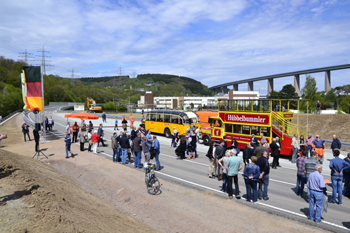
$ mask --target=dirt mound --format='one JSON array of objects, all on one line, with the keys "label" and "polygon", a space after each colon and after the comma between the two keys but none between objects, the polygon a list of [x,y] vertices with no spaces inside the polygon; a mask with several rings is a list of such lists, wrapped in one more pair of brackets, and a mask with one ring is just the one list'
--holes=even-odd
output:
[{"label": "dirt mound", "polygon": [[[309,114],[308,119],[308,123],[309,132],[313,134],[313,136],[320,135],[322,139],[332,140],[332,134],[336,134],[338,139],[342,142],[350,142],[350,132],[349,130],[350,114],[339,114],[321,115]],[[300,114],[299,119],[299,123],[303,129],[306,127],[307,118],[306,114]],[[296,114],[295,117],[292,121],[292,123],[297,123]]]},{"label": "dirt mound", "polygon": [[53,168],[38,161],[2,150],[0,150],[0,200],[6,201],[6,206],[1,206],[0,219],[0,224],[5,232],[15,231],[13,232],[155,232],[152,228],[128,216],[105,201],[90,193],[83,191],[77,184],[58,172]]}]

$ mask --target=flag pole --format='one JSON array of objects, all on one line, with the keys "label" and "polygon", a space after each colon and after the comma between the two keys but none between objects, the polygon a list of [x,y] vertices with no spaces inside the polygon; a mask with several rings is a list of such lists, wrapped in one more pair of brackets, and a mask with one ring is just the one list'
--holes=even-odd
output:
[{"label": "flag pole", "polygon": [[42,68],[43,68],[41,64],[40,68],[41,76],[41,80],[42,96],[42,109],[43,107],[42,115],[43,113],[42,117],[43,127],[42,133],[43,131],[43,137],[44,141],[41,143],[51,142],[46,140],[46,125],[45,120],[44,116],[45,117],[44,100],[44,84]]}]

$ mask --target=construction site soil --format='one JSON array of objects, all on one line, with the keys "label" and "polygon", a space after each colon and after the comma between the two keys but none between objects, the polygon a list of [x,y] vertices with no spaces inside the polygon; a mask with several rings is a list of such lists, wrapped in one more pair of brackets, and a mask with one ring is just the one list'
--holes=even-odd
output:
[{"label": "construction site soil", "polygon": [[156,232],[263,232],[326,232],[319,228],[269,213],[217,195],[211,191],[205,191],[189,187],[182,184],[161,179],[162,191],[161,195],[149,195],[146,191],[143,172],[115,163],[105,157],[86,152],[78,152],[78,145],[72,144],[72,151],[79,154],[74,158],[65,159],[64,140],[50,136],[51,143],[40,144],[47,149],[48,160],[41,155],[38,160],[32,158],[34,151],[34,141],[24,142],[20,127],[22,123],[22,116],[20,115],[0,127],[0,133],[8,133],[8,139],[2,140],[0,152],[0,201],[5,201],[6,205],[0,207],[0,232]]},{"label": "construction site soil", "polygon": [[[321,139],[332,140],[332,135],[336,134],[338,139],[342,142],[350,142],[350,130],[349,126],[350,120],[350,114],[326,114],[322,115],[308,114],[308,125],[309,133],[312,133],[313,136],[320,135]],[[305,114],[299,114],[299,124],[302,129],[306,129],[307,115]],[[293,118],[292,123],[297,123],[297,115]],[[304,135],[305,137],[308,135]]]}]

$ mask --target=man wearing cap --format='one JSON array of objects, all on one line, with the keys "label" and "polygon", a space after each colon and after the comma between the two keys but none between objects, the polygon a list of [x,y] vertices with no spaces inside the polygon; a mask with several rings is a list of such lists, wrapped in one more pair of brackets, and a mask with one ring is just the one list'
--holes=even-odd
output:
[{"label": "man wearing cap", "polygon": [[323,163],[324,155],[324,147],[326,143],[325,141],[321,139],[319,135],[316,135],[316,139],[313,142],[314,147],[315,145],[315,151],[317,154],[317,159],[321,164]]},{"label": "man wearing cap", "polygon": [[[324,178],[321,174],[322,170],[322,166],[321,164],[317,164],[315,168],[317,170],[310,174],[307,184],[307,185],[309,192],[309,212],[308,219],[313,220],[317,223],[321,221],[322,208],[323,202],[323,194],[326,190],[326,187],[324,182]],[[314,216],[314,210],[316,204],[316,208],[315,219]]]},{"label": "man wearing cap", "polygon": [[242,163],[241,159],[237,156],[235,156],[237,152],[236,151],[235,149],[231,149],[229,152],[231,157],[227,160],[227,164],[226,168],[228,179],[228,194],[230,199],[233,199],[232,179],[234,180],[235,188],[235,195],[237,199],[240,199],[241,197],[239,193],[238,176],[238,171],[242,169],[243,166]]}]

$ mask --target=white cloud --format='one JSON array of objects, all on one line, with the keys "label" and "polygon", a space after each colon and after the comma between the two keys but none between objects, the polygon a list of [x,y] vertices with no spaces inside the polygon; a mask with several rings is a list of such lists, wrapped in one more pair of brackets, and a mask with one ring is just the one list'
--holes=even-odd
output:
[{"label": "white cloud", "polygon": [[[333,19],[330,11],[339,4],[335,1],[306,1],[302,0],[288,1],[279,0],[271,1],[226,1],[192,0],[139,1],[135,3],[120,1],[116,4],[109,1],[41,1],[37,0],[19,1],[2,1],[0,11],[0,54],[17,60],[17,53],[26,49],[30,52],[37,52],[44,44],[46,50],[50,51],[54,67],[46,68],[50,73],[68,76],[71,69],[80,70],[80,76],[114,75],[120,65],[126,70],[138,73],[166,73],[187,76],[201,81],[208,86],[235,80],[317,67],[349,63],[350,20],[346,7],[337,10],[337,18]],[[279,87],[279,80],[275,81],[275,88]],[[335,78],[331,85],[338,85]],[[262,89],[265,84],[257,83]],[[326,10],[327,18],[322,16]]]}]

